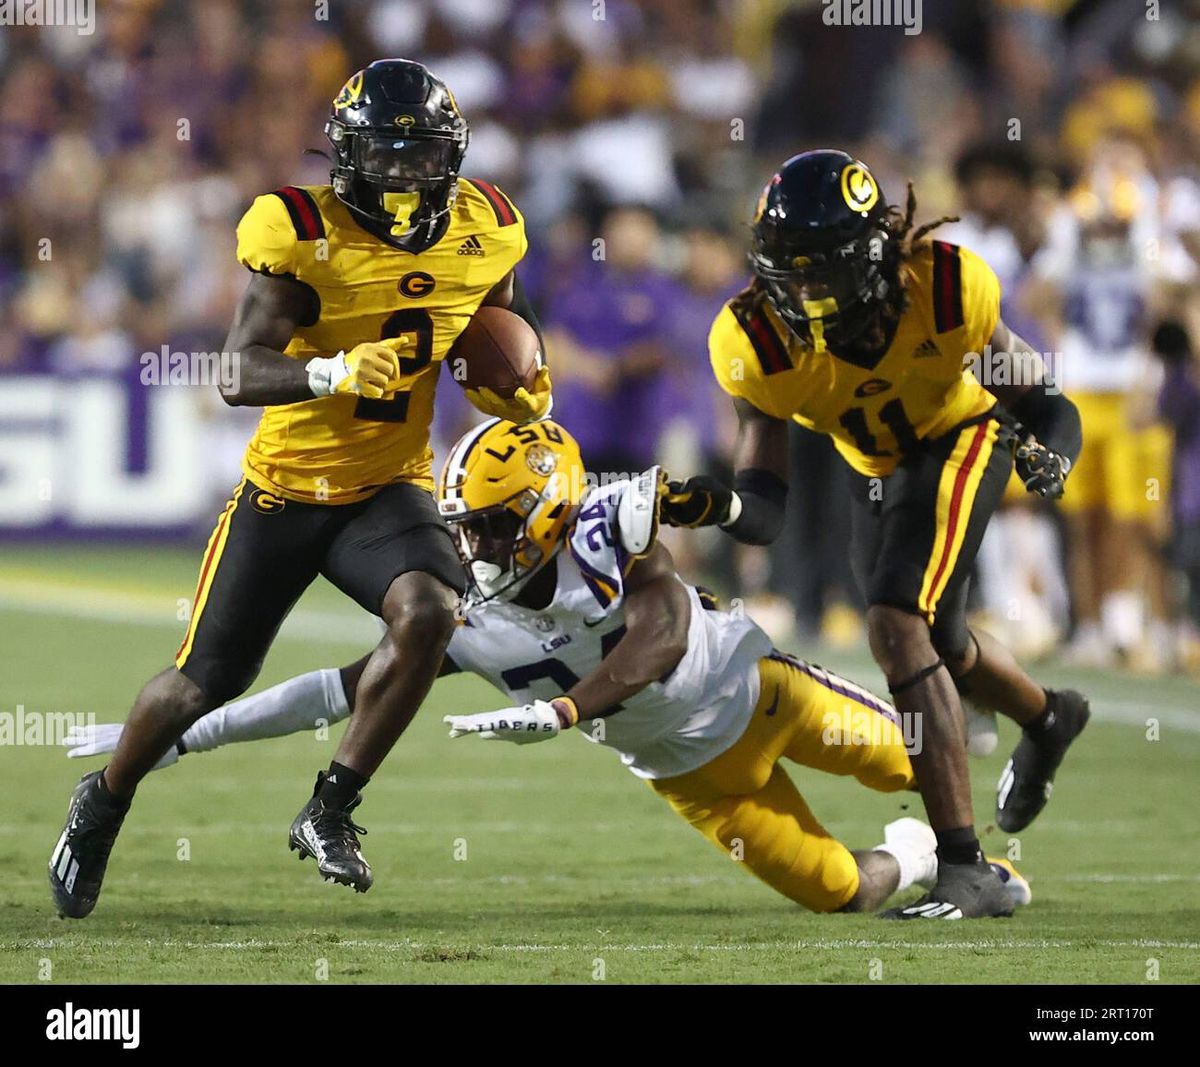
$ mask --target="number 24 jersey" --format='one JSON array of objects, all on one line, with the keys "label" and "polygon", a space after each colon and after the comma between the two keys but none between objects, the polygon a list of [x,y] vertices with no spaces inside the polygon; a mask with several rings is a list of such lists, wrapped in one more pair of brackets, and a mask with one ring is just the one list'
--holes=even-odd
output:
[{"label": "number 24 jersey", "polygon": [[[625,578],[634,560],[624,546],[618,520],[622,495],[630,490],[630,481],[620,480],[590,492],[557,560],[557,586],[552,604],[539,611],[497,598],[470,609],[451,639],[446,655],[459,669],[481,675],[520,703],[559,696],[597,668],[625,634]],[[622,762],[639,778],[661,778],[687,773],[733,746],[744,730],[759,696],[758,660],[772,652],[769,637],[745,614],[708,609],[695,588],[688,586],[690,613],[687,652],[670,674],[626,700],[613,715],[584,724],[579,731],[589,740],[618,750]]]}]

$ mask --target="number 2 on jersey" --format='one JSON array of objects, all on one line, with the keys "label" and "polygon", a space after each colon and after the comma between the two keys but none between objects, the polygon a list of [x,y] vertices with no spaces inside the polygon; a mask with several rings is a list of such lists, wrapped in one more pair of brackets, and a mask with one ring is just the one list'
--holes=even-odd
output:
[{"label": "number 2 on jersey", "polygon": [[[433,356],[433,321],[428,309],[419,307],[399,309],[386,319],[381,329],[380,339],[385,340],[410,335],[415,338],[415,355],[399,357],[401,375],[412,375],[429,365]],[[354,414],[355,418],[381,422],[406,422],[410,396],[410,390],[401,390],[391,396],[377,399],[361,398],[357,401]]]}]

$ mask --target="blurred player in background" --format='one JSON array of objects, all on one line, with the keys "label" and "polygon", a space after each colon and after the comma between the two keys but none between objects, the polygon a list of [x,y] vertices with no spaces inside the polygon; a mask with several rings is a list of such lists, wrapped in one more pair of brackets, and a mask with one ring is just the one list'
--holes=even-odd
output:
[{"label": "blurred player in background", "polygon": [[[893,912],[900,919],[1010,915],[1012,907],[1000,878],[984,860],[974,828],[959,691],[1022,724],[1023,737],[1002,775],[996,821],[1009,832],[1025,828],[1046,804],[1056,768],[1089,717],[1087,701],[1074,691],[1049,692],[1031,680],[998,641],[968,628],[965,611],[971,563],[1013,468],[1012,440],[1020,476],[1030,492],[1057,499],[1081,446],[1078,412],[1056,388],[1035,352],[1001,320],[996,274],[976,255],[953,244],[920,240],[933,226],[912,230],[915,199],[910,186],[906,211],[889,207],[868,167],[841,151],[815,150],[788,159],[763,190],[754,219],[751,258],[756,281],[722,310],[710,332],[710,355],[718,381],[733,398],[741,423],[733,489],[703,475],[672,484],[663,506],[664,521],[683,526],[719,525],[741,541],[767,544],[780,534],[787,492],[787,420],[828,434],[857,475],[852,493],[852,562],[866,601],[869,643],[901,714],[921,719],[925,744],[912,761],[929,818],[938,838],[938,883],[920,902]],[[967,368],[973,355],[990,390]]]},{"label": "blurred player in background", "polygon": [[1158,205],[1158,188],[1135,139],[1112,134],[1098,141],[1083,177],[1051,220],[1047,242],[1034,261],[1036,303],[1062,361],[1061,373],[1078,405],[1088,448],[1072,478],[1072,492],[1063,500],[1071,531],[1070,571],[1076,630],[1066,655],[1081,666],[1104,666],[1122,659],[1142,664],[1166,654],[1171,644],[1164,622],[1157,545],[1164,535],[1157,525],[1164,517],[1170,461],[1170,435],[1137,412],[1149,407],[1161,376],[1150,360],[1148,345],[1153,266],[1162,242]]},{"label": "blurred player in background", "polygon": [[[364,666],[356,691],[359,714],[290,830],[290,846],[316,858],[322,876],[365,892],[373,881],[351,818],[363,788],[416,712],[438,670],[464,580],[461,563],[431,496],[429,432],[437,375],[448,350],[481,302],[525,311],[512,272],[527,246],[522,219],[506,196],[486,181],[459,179],[469,128],[447,86],[416,62],[382,59],[353,75],[337,95],[326,129],[334,154],[330,186],[286,187],[257,198],[238,226],[238,259],[253,273],[226,342],[223,358],[232,364],[225,401],[266,409],[244,456],[243,477],[209,541],[186,634],[172,666],[150,681],[140,693],[110,765],[80,781],[50,863],[51,889],[60,915],[85,917],[96,904],[109,854],[139,781],[193,721],[251,685],[284,617],[319,573],[386,623],[385,636]],[[521,422],[548,412],[550,380],[543,367],[532,394],[522,388],[509,402],[484,389],[471,397],[482,410]]]},{"label": "blurred player in background", "polygon": [[[1041,325],[1027,307],[1034,260],[1046,237],[1046,218],[1054,201],[1048,196],[1029,149],[1020,141],[991,140],[970,144],[955,162],[954,172],[959,195],[961,217],[939,230],[939,238],[973,251],[995,271],[1001,287],[1001,317],[1013,331],[1040,350],[1047,350]],[[1019,656],[1037,657],[1053,649],[1069,625],[1070,605],[1060,546],[1059,525],[1044,502],[1026,493],[1019,479],[1012,477],[1000,505],[988,525],[978,552],[977,592],[987,626]],[[963,710],[973,714],[967,700]]]},{"label": "blurred player in background", "polygon": [[[934,835],[918,819],[902,818],[885,827],[885,842],[874,849],[850,851],[817,821],[779,761],[784,759],[886,792],[913,788],[912,771],[893,707],[848,680],[775,651],[765,633],[743,614],[719,611],[711,597],[683,581],[657,537],[658,469],[584,493],[585,473],[578,446],[562,426],[546,420],[522,428],[494,420],[470,430],[453,448],[441,477],[439,506],[450,522],[471,581],[465,614],[450,642],[441,672],[473,671],[519,702],[514,708],[445,717],[452,734],[527,743],[547,740],[574,726],[588,739],[618,750],[622,762],[722,851],[735,856],[772,888],[815,912],[871,912],[898,890],[934,881],[937,865]],[[180,753],[303,730],[353,714],[365,659],[342,669],[311,672],[214,712],[194,724],[164,764]],[[1006,861],[991,861],[1012,903],[1029,903],[1029,886]],[[71,752],[81,757],[110,749],[123,728],[105,725]]]}]

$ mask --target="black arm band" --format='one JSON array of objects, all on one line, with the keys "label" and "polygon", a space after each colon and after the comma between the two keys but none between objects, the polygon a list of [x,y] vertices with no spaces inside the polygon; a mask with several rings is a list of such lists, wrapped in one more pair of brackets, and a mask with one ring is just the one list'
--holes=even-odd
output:
[{"label": "black arm band", "polygon": [[519,275],[514,274],[512,298],[508,309],[519,316],[532,327],[538,338],[539,345],[544,361],[546,354],[544,340],[540,323],[520,279]]},{"label": "black arm band", "polygon": [[741,512],[736,521],[721,527],[740,542],[757,545],[768,545],[777,538],[784,524],[787,483],[777,475],[764,469],[750,468],[737,472],[734,482],[734,490],[741,502]]},{"label": "black arm band", "polygon": [[1073,465],[1082,449],[1082,429],[1078,408],[1061,392],[1050,393],[1043,382],[1032,386],[1012,407],[1012,414],[1037,438],[1038,442],[1054,452],[1067,457]]}]

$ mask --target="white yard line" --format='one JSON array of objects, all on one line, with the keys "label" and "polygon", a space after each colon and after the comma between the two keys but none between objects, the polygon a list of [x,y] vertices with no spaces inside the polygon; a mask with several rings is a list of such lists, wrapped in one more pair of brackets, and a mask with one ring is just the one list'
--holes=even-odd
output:
[{"label": "white yard line", "polygon": [[[0,609],[21,612],[131,625],[174,629],[182,634],[187,622],[178,618],[178,598],[169,591],[155,592],[120,591],[68,582],[58,579],[13,578],[0,574]],[[377,621],[365,612],[354,610],[352,604],[349,610],[342,612],[300,607],[291,612],[280,633],[279,639],[309,643],[361,645],[364,651],[378,643],[379,631]]]}]

